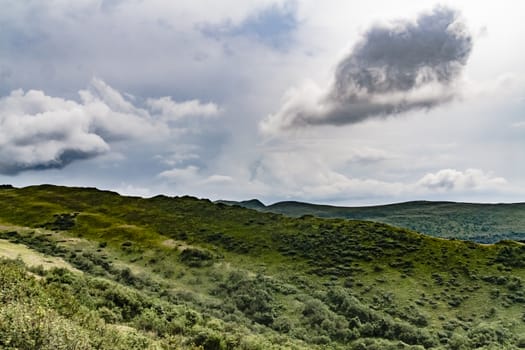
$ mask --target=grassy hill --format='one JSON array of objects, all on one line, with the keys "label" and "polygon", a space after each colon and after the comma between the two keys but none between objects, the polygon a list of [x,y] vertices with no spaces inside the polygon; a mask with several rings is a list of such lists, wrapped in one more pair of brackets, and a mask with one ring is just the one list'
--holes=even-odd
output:
[{"label": "grassy hill", "polygon": [[319,218],[311,216],[296,218],[192,198],[159,196],[149,199],[121,196],[115,193],[86,188],[70,188],[45,185],[17,189],[4,186],[0,189],[0,253],[5,256],[0,262],[0,348],[17,349],[390,349],[515,349],[525,348],[525,245],[510,240],[489,245],[430,237],[409,230],[367,221]]},{"label": "grassy hill", "polygon": [[294,217],[299,217],[303,215],[312,215],[324,218],[341,218],[376,221],[413,230],[437,237],[455,238],[475,241],[481,243],[494,243],[500,240],[508,239],[515,240],[525,240],[525,203],[505,204],[479,204],[447,202],[417,201],[386,205],[358,207],[343,207],[296,202],[292,201],[280,202],[267,206],[254,206],[249,204],[254,200],[245,202],[219,201],[225,204],[242,206],[266,212],[272,212]]}]

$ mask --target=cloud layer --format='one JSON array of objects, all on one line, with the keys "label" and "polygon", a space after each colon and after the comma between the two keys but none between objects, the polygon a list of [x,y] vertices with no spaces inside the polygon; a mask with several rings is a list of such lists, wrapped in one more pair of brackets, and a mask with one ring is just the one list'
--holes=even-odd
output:
[{"label": "cloud layer", "polygon": [[12,91],[9,95],[0,99],[0,174],[14,174],[27,170],[37,170],[53,168],[61,168],[76,160],[89,158],[109,152],[111,148],[111,143],[128,139],[153,140],[169,136],[171,129],[169,121],[196,115],[216,115],[220,109],[213,103],[203,104],[196,100],[177,103],[166,97],[158,99],[148,99],[147,105],[148,109],[138,107],[124,98],[121,93],[111,87],[101,80],[94,78],[88,89],[79,91],[80,102],[48,96],[43,91],[33,90],[25,92],[21,90]]},{"label": "cloud layer", "polygon": [[[34,1],[3,0],[0,15],[0,182],[21,186],[39,183],[91,186],[145,195],[164,194],[241,199],[258,197],[267,202],[289,199],[344,204],[369,204],[418,199],[477,201],[523,201],[525,163],[523,159],[525,51],[522,44],[524,2],[442,2],[458,8],[459,13],[445,8],[428,9],[428,2],[374,0],[357,3],[353,1],[237,0],[210,1],[62,0]],[[425,114],[425,110],[455,98],[460,93],[465,99]],[[370,20],[397,18],[406,20],[387,23]],[[402,113],[412,117],[391,117],[387,124],[381,118]],[[100,76],[116,90],[98,79],[85,87],[93,76]],[[278,134],[274,137],[259,133],[261,128]],[[498,176],[507,180],[507,185],[496,185]],[[475,51],[466,24],[475,37]],[[484,169],[478,176],[467,168]],[[280,103],[284,91],[296,85]],[[48,171],[25,170],[63,168]],[[307,77],[312,83],[300,83]],[[261,124],[261,118],[273,114]]]},{"label": "cloud layer", "polygon": [[272,183],[274,188],[279,188],[284,198],[306,198],[310,200],[322,202],[353,199],[373,201],[378,198],[406,198],[412,196],[420,196],[425,199],[430,195],[442,195],[451,196],[469,193],[485,193],[502,191],[510,189],[507,179],[479,169],[468,169],[464,170],[452,169],[443,169],[427,173],[415,180],[405,179],[401,181],[395,181],[370,177],[365,178],[355,177],[343,171],[334,169],[334,164],[329,164],[327,160],[313,155],[309,158],[292,153],[282,152],[274,152],[267,155],[260,160],[254,170],[254,179],[264,183]]},{"label": "cloud layer", "polygon": [[417,109],[429,109],[451,100],[457,95],[457,83],[471,51],[472,45],[472,38],[461,19],[458,12],[444,7],[437,7],[432,12],[421,14],[416,21],[398,21],[385,25],[376,25],[370,28],[349,54],[337,66],[331,88],[324,90],[310,84],[289,92],[282,107],[278,112],[267,117],[261,124],[262,130],[270,133],[285,129],[290,129],[312,125],[340,125],[357,123],[373,117],[385,117]]}]

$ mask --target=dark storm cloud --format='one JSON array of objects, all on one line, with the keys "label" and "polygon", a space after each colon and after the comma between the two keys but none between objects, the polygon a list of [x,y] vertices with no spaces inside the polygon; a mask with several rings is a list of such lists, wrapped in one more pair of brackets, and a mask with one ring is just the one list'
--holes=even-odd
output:
[{"label": "dark storm cloud", "polygon": [[291,95],[279,112],[271,116],[263,122],[262,127],[270,131],[308,125],[330,124],[337,125],[356,123],[372,117],[382,117],[394,115],[416,109],[428,109],[449,101],[457,95],[455,85],[466,63],[472,48],[472,38],[456,11],[445,7],[437,7],[432,12],[421,14],[415,22],[407,21],[398,21],[388,25],[376,25],[369,29],[355,46],[350,54],[337,65],[334,82],[329,91],[320,92],[315,103],[303,103],[305,97],[298,97],[303,91]]}]

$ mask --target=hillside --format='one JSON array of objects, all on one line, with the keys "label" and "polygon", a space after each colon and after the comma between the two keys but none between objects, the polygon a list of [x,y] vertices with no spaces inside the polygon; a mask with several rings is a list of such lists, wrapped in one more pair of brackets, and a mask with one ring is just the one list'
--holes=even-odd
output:
[{"label": "hillside", "polygon": [[276,213],[294,217],[299,217],[305,215],[312,215],[324,218],[340,218],[376,221],[421,232],[432,236],[470,240],[481,243],[495,243],[500,240],[508,239],[517,240],[525,240],[525,203],[505,204],[481,204],[446,202],[417,201],[386,205],[358,207],[349,207],[322,205],[290,201],[277,203],[267,206],[260,206],[256,207],[245,204],[248,202],[218,201],[225,204],[242,206],[266,212]]},{"label": "hillside", "polygon": [[0,348],[23,349],[275,349],[516,349],[525,347],[525,245],[510,240],[490,245],[431,237],[385,224],[356,220],[326,219],[309,216],[296,218],[192,198],[159,196],[148,199],[121,196],[116,193],[87,188],[72,188],[44,185],[18,189],[7,186],[0,187],[0,253],[5,256],[0,262]]}]

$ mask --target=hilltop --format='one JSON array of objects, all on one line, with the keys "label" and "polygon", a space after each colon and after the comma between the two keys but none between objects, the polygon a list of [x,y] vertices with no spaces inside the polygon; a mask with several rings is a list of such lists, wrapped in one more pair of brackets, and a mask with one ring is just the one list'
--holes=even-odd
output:
[{"label": "hilltop", "polygon": [[188,197],[157,196],[149,199],[121,196],[116,193],[89,188],[73,188],[44,185],[21,188],[0,187],[0,254],[6,256],[0,262],[0,347],[26,349],[78,348],[83,349],[322,349],[516,349],[525,347],[525,286],[525,245],[511,241],[487,244],[437,238],[378,222],[304,216],[297,218]]},{"label": "hilltop", "polygon": [[474,241],[480,243],[494,243],[498,241],[507,239],[520,241],[525,239],[525,203],[499,204],[485,204],[436,201],[415,201],[385,205],[353,207],[322,205],[293,201],[278,202],[271,205],[252,205],[252,201],[217,201],[225,204],[246,207],[266,212],[282,214],[293,217],[300,217],[304,215],[312,215],[324,218],[340,218],[375,221],[409,229],[437,237],[454,238]]}]

